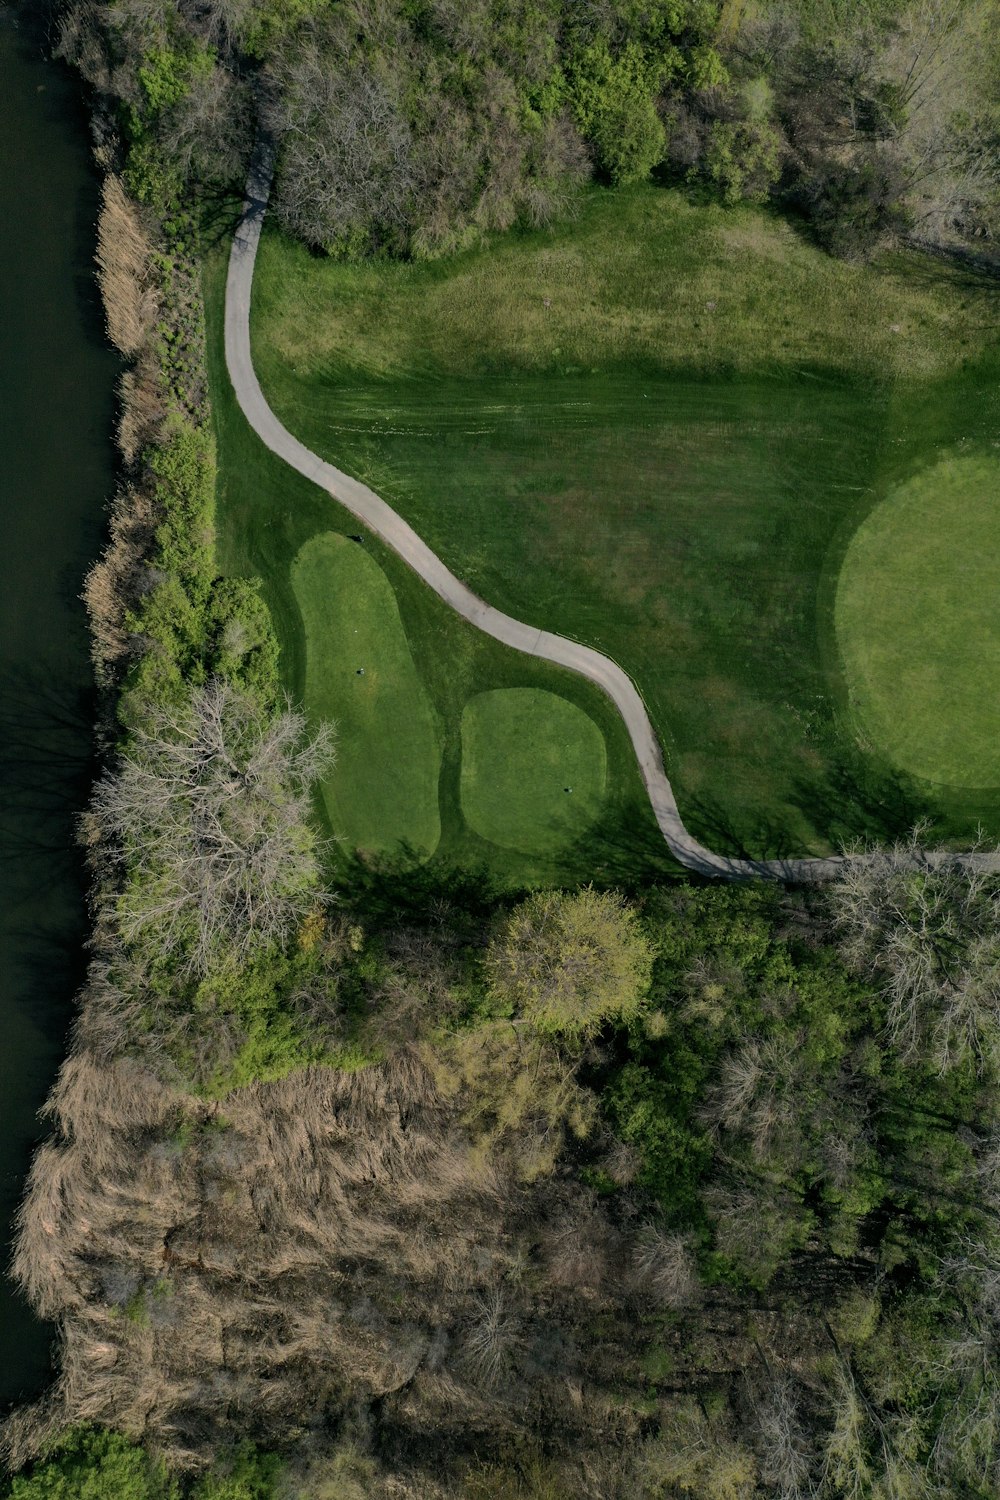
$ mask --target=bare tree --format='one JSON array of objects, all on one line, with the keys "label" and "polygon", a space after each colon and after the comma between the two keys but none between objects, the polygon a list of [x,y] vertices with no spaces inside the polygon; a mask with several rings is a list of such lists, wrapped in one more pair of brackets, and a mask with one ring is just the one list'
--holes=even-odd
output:
[{"label": "bare tree", "polygon": [[290,56],[279,58],[274,67],[270,121],[280,142],[281,166],[275,207],[292,230],[315,244],[329,246],[339,242],[367,245],[397,238],[404,228],[413,181],[411,132],[391,83],[376,75],[364,60],[331,56],[315,36],[309,43],[298,42]]},{"label": "bare tree", "polygon": [[760,1393],[748,1385],[751,1406],[755,1417],[762,1478],[770,1487],[775,1500],[805,1500],[814,1493],[811,1475],[813,1469],[811,1446],[802,1421],[799,1401],[791,1377],[777,1374]]},{"label": "bare tree", "polygon": [[172,161],[179,168],[185,179],[229,181],[241,175],[252,142],[252,109],[248,88],[226,69],[217,64],[207,71],[195,73],[185,94],[157,123],[157,136]]},{"label": "bare tree", "polygon": [[253,699],[219,679],[196,691],[182,710],[157,709],[135,734],[118,768],[103,775],[95,791],[94,812],[102,828],[116,843],[125,878],[118,904],[119,933],[126,945],[142,944],[188,969],[204,973],[223,953],[242,958],[279,941],[315,907],[319,869],[317,841],[309,820],[311,787],[330,767],[333,756],[332,733],[326,726],[307,740],[303,715],[290,709],[270,719]]},{"label": "bare tree", "polygon": [[990,32],[995,23],[994,6],[981,0],[915,0],[901,12],[884,60],[884,71],[895,88],[906,117],[899,132],[904,153],[907,196],[912,204],[917,232],[930,239],[948,239],[957,232],[975,233],[1000,192],[1000,125],[983,59],[990,55]]},{"label": "bare tree", "polygon": [[944,851],[924,850],[918,828],[908,840],[889,847],[870,847],[853,851],[831,893],[845,957],[859,971],[877,983],[887,1001],[887,1031],[905,1058],[928,1056],[942,1073],[969,1057],[982,1067],[1000,1064],[1000,884],[996,876],[961,862]]},{"label": "bare tree", "polygon": [[647,1224],[640,1232],[637,1238],[634,1254],[635,1265],[640,1277],[666,1306],[678,1310],[695,1305],[700,1299],[702,1290],[694,1251],[694,1239],[690,1233],[669,1232],[654,1224]]}]

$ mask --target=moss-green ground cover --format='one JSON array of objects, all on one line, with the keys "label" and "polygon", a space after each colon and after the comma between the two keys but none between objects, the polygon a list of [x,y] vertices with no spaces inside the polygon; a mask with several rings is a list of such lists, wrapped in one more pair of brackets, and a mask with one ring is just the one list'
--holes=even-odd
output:
[{"label": "moss-green ground cover", "polygon": [[334,532],[317,534],[304,545],[291,565],[291,585],[302,616],[305,639],[305,701],[313,718],[335,722],[338,732],[338,760],[322,790],[332,828],[353,848],[366,854],[409,847],[420,859],[433,853],[440,839],[438,792],[441,758],[441,736],[431,702],[418,676],[391,586],[377,563],[357,544]]},{"label": "moss-green ground cover", "polygon": [[943,459],[899,487],[871,513],[853,537],[840,574],[836,610],[837,631],[853,702],[863,732],[900,767],[923,779],[957,787],[982,788],[1000,786],[1000,463],[995,459],[954,456]]},{"label": "moss-green ground cover", "polygon": [[[438,882],[482,874],[495,885],[514,888],[541,883],[625,885],[677,871],[655,823],[621,718],[603,694],[580,678],[504,648],[467,624],[436,598],[398,558],[369,536],[363,550],[388,581],[422,689],[431,703],[442,756],[437,796],[440,836],[434,855],[412,878],[424,892]],[[293,584],[293,566],[311,541],[334,533],[345,540],[358,531],[357,521],[320,490],[271,454],[252,433],[237,406],[225,370],[222,343],[222,309],[228,243],[224,238],[208,263],[206,275],[211,392],[218,447],[217,555],[226,575],[258,577],[281,643],[281,668],[287,690],[297,700],[305,699],[310,668],[307,627]],[[575,826],[560,828],[560,838],[532,851],[493,844],[470,827],[461,810],[462,718],[467,703],[481,692],[527,688],[551,694],[555,703],[575,706],[599,731],[606,749],[607,775],[600,806],[581,800]],[[363,753],[348,749],[344,707],[330,697],[321,708],[339,722],[341,796],[367,802],[375,794]],[[334,874],[355,891],[367,873],[354,857],[350,836],[331,843]],[[379,889],[395,891],[402,901],[414,860],[397,860],[401,884],[385,883],[387,853],[383,853]],[[324,799],[320,805],[332,835],[344,833],[332,820]],[[324,649],[336,655],[340,648],[337,628]],[[383,631],[376,609],[370,629],[377,640]],[[393,831],[385,822],[373,837],[392,839]],[[322,606],[317,604],[312,628],[315,635]],[[535,797],[533,784],[524,784],[521,794]],[[392,731],[406,739],[406,726],[397,724]],[[351,767],[357,772],[353,788],[346,777]],[[387,605],[387,595],[374,589],[374,596]]]},{"label": "moss-green ground cover", "polygon": [[596,724],[576,705],[537,688],[495,690],[476,695],[467,704],[462,717],[461,804],[467,823],[482,837],[502,847],[533,853],[569,845],[599,817],[605,794],[607,771],[605,741]]},{"label": "moss-green ground cover", "polygon": [[805,243],[786,223],[754,210],[692,205],[679,194],[652,188],[587,195],[579,220],[552,231],[510,237],[441,264],[347,266],[319,261],[273,232],[265,235],[258,264],[253,325],[255,355],[264,390],[286,425],[318,452],[373,484],[477,592],[518,616],[595,645],[629,669],[648,703],[687,824],[711,845],[763,854],[820,850],[859,833],[885,834],[928,813],[957,838],[996,818],[997,796],[926,786],[854,732],[833,629],[834,584],[848,538],[874,504],[960,439],[985,453],[998,435],[995,282],[921,258],[898,256],[870,269],[841,265]]}]

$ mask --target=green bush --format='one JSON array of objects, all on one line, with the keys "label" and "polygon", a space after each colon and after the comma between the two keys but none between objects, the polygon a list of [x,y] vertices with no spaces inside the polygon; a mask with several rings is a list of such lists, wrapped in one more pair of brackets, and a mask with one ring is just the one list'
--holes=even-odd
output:
[{"label": "green bush", "polygon": [[630,45],[614,58],[605,42],[590,45],[574,59],[570,72],[570,97],[576,121],[584,138],[594,147],[598,167],[615,185],[643,179],[664,157],[667,135],[656,111],[656,94],[667,77],[680,69],[683,59],[675,47],[655,62],[649,59],[638,45]]},{"label": "green bush", "polygon": [[702,173],[715,187],[724,202],[733,203],[742,200],[764,202],[779,173],[779,138],[770,124],[747,121],[727,121],[717,120],[710,125]]},{"label": "green bush", "polygon": [[30,1473],[16,1475],[5,1492],[11,1500],[180,1500],[179,1486],[168,1474],[163,1465],[149,1456],[144,1449],[116,1433],[93,1429],[76,1429],[63,1438],[48,1458],[34,1467]]},{"label": "green bush", "polygon": [[578,1041],[593,1034],[609,1021],[623,1023],[636,1018],[648,991],[653,952],[634,909],[615,892],[598,892],[589,887],[574,893],[538,892],[514,909],[487,955],[486,968],[492,998],[532,1024],[541,1033]]}]

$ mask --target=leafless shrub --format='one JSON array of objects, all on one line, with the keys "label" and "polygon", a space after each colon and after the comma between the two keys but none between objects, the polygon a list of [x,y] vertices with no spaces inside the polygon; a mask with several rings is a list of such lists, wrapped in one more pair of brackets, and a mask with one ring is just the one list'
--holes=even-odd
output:
[{"label": "leafless shrub", "polygon": [[370,1030],[381,1045],[405,1046],[419,1040],[432,1025],[441,1025],[455,1010],[454,993],[459,974],[456,960],[439,937],[423,930],[401,927],[386,936],[384,958],[376,978],[369,987],[368,998],[371,1013]]},{"label": "leafless shrub", "polygon": [[748,1382],[748,1394],[756,1424],[756,1441],[762,1476],[776,1500],[804,1500],[813,1493],[812,1477],[814,1454],[802,1420],[798,1395],[791,1378],[777,1374],[760,1392]]},{"label": "leafless shrub", "polygon": [[638,1233],[633,1254],[637,1272],[656,1298],[670,1308],[679,1310],[693,1306],[701,1299],[701,1287],[691,1234],[664,1231],[660,1226],[648,1224]]},{"label": "leafless shrub", "polygon": [[784,1258],[802,1241],[804,1228],[808,1220],[799,1201],[783,1187],[764,1181],[735,1181],[728,1183],[716,1183],[705,1192],[705,1202],[714,1220],[717,1248],[732,1259],[757,1283],[766,1284]]},{"label": "leafless shrub", "polygon": [[509,1312],[502,1290],[494,1289],[476,1300],[473,1311],[473,1320],[464,1337],[464,1358],[477,1380],[489,1386],[496,1385],[507,1369],[520,1341],[519,1321]]},{"label": "leafless shrub", "polygon": [[593,1199],[585,1195],[562,1197],[553,1194],[552,1214],[540,1239],[548,1281],[558,1287],[575,1289],[592,1301],[607,1294],[609,1279],[620,1253],[620,1247],[605,1216],[600,1213]]},{"label": "leafless shrub", "polygon": [[749,1038],[734,1051],[726,1054],[720,1062],[718,1079],[707,1093],[702,1113],[706,1123],[716,1128],[738,1129],[743,1123],[762,1083],[767,1082],[769,1065],[774,1062],[773,1055],[765,1058],[763,1044],[755,1038]]},{"label": "leafless shrub", "polygon": [[627,1187],[636,1181],[643,1167],[642,1156],[638,1149],[630,1143],[614,1137],[601,1161],[602,1168],[617,1186]]}]

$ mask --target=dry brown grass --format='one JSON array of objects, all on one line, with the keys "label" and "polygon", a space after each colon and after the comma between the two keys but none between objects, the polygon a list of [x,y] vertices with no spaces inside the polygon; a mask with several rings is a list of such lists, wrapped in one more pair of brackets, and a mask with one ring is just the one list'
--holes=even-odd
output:
[{"label": "dry brown grass", "polygon": [[106,678],[128,654],[131,639],[126,626],[126,613],[135,603],[143,585],[146,558],[151,547],[158,517],[155,504],[150,494],[141,487],[129,484],[118,491],[110,508],[110,539],[102,555],[87,575],[83,595],[89,617],[92,655],[99,678]]},{"label": "dry brown grass", "polygon": [[[135,1059],[94,1051],[87,1040],[104,1034],[86,1015],[105,1006],[106,976],[96,972],[77,1037],[48,1107],[57,1135],[37,1153],[22,1217],[14,1272],[39,1311],[59,1324],[61,1377],[50,1399],[5,1429],[5,1447],[20,1460],[36,1449],[53,1423],[93,1421],[143,1435],[180,1467],[201,1467],[221,1441],[239,1435],[274,1444],[345,1405],[376,1401],[403,1448],[433,1430],[443,1452],[492,1451],[542,1424],[568,1443],[588,1445],[615,1426],[642,1338],[630,1313],[632,1289],[619,1282],[634,1253],[600,1201],[549,1181],[525,1186],[503,1152],[474,1147],[456,1102],[441,1097],[426,1061],[412,1049],[352,1075],[318,1067],[234,1092],[216,1107],[161,1084]],[[605,1326],[595,1340],[591,1321],[599,1311]]]},{"label": "dry brown grass", "polygon": [[135,356],[144,344],[156,315],[156,298],[151,270],[152,247],[142,225],[137,207],[129,200],[118,176],[108,174],[103,183],[101,208],[98,221],[97,276],[103,299],[109,338],[125,357]]},{"label": "dry brown grass", "polygon": [[118,447],[127,465],[134,465],[144,449],[154,441],[167,411],[167,403],[157,353],[147,345],[139,353],[134,365],[124,372],[119,383],[120,410],[118,432]]}]

